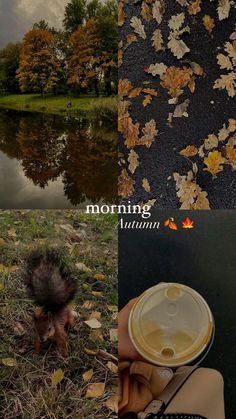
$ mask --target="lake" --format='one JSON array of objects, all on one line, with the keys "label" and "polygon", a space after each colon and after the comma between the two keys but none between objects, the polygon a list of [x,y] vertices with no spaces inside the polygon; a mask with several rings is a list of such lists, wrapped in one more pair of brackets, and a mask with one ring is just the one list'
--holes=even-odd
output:
[{"label": "lake", "polygon": [[80,117],[65,116],[7,110],[0,110],[0,209],[10,208],[12,209],[27,208],[67,208],[84,207],[86,203],[115,203],[117,198],[117,132],[115,124],[103,119],[91,120]]}]

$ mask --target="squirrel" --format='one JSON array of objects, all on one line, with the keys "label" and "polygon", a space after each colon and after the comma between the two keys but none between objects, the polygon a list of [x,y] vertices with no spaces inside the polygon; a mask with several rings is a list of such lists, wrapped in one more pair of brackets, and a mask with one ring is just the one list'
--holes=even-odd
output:
[{"label": "squirrel", "polygon": [[40,308],[36,309],[34,315],[34,329],[35,333],[34,344],[34,352],[39,353],[43,342],[51,340],[55,342],[61,355],[66,359],[68,356],[68,346],[66,329],[73,326],[77,314],[68,307],[68,303],[72,300],[76,293],[77,289],[76,281],[69,269],[65,264],[61,255],[55,250],[50,250],[42,251],[38,250],[29,255],[27,261],[27,265],[25,277],[25,282],[31,297]]}]

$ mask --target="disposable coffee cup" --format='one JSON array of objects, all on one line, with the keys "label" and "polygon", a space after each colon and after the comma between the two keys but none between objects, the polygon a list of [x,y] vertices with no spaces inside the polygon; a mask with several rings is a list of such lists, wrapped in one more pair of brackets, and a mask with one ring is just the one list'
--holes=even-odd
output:
[{"label": "disposable coffee cup", "polygon": [[129,318],[129,335],[132,342],[138,353],[145,359],[151,363],[156,365],[170,367],[177,367],[185,365],[193,365],[200,364],[210,350],[214,337],[214,319],[211,311],[208,305],[202,296],[197,292],[188,286],[177,283],[160,283],[144,292],[139,298],[132,308]]}]

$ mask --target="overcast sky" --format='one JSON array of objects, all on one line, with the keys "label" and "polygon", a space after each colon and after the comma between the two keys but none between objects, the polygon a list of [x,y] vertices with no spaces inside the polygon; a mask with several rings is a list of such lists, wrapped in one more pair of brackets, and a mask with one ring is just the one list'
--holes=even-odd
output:
[{"label": "overcast sky", "polygon": [[43,19],[49,22],[50,25],[57,27],[61,27],[64,13],[64,9],[69,0],[0,0],[0,48],[6,45],[7,43],[21,40],[25,32],[31,28],[32,24]]}]

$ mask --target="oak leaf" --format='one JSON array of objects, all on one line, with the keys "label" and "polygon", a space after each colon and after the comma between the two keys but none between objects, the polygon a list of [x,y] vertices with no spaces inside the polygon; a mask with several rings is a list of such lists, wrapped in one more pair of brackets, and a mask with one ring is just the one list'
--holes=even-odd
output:
[{"label": "oak leaf", "polygon": [[128,157],[129,167],[128,167],[130,172],[131,172],[133,175],[139,165],[139,157],[137,153],[132,149],[130,152]]},{"label": "oak leaf", "polygon": [[129,176],[127,171],[125,170],[127,169],[123,169],[118,179],[118,190],[119,196],[124,197],[128,197],[133,194],[134,190],[135,181]]},{"label": "oak leaf", "polygon": [[152,76],[156,76],[157,75],[161,76],[166,72],[167,68],[167,66],[163,63],[157,63],[155,64],[151,64],[146,70],[146,72],[152,75]]},{"label": "oak leaf", "polygon": [[138,142],[139,145],[144,145],[148,148],[151,146],[158,132],[158,130],[156,127],[156,121],[153,119],[151,120],[144,125],[146,126],[142,129],[143,135],[139,141]]},{"label": "oak leaf", "polygon": [[191,145],[190,145],[185,148],[186,149],[181,150],[179,154],[182,155],[186,157],[191,157],[195,156],[198,152],[198,150],[195,146]]},{"label": "oak leaf", "polygon": [[152,44],[155,49],[157,52],[163,49],[163,39],[162,34],[160,29],[156,29],[153,33],[152,40]]},{"label": "oak leaf", "polygon": [[141,19],[140,19],[135,16],[131,19],[130,24],[131,22],[131,27],[133,28],[135,33],[139,35],[141,38],[146,39],[146,35],[145,31],[144,26],[142,23]]},{"label": "oak leaf", "polygon": [[150,185],[148,179],[144,178],[142,181],[142,186],[145,191],[149,193],[151,189],[150,190]]},{"label": "oak leaf", "polygon": [[207,167],[202,170],[210,172],[213,176],[216,176],[219,172],[223,171],[223,164],[225,163],[225,159],[222,155],[218,150],[216,150],[210,152],[207,157],[204,158],[204,162]]},{"label": "oak leaf", "polygon": [[203,24],[205,28],[209,33],[210,34],[211,34],[213,29],[214,29],[215,26],[214,19],[210,17],[212,16],[206,15],[204,15],[203,20]]}]

